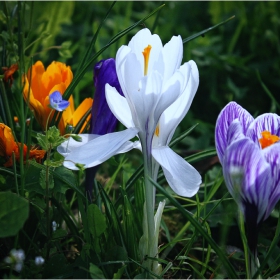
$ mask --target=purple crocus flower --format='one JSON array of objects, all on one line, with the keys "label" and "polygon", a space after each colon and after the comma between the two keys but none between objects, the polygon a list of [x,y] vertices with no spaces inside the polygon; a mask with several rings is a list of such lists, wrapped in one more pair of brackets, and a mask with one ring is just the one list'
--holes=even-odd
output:
[{"label": "purple crocus flower", "polygon": [[114,131],[117,124],[117,120],[111,111],[107,103],[105,95],[105,86],[107,83],[113,87],[115,87],[121,95],[123,95],[118,79],[116,72],[116,68],[115,61],[112,57],[106,60],[102,60],[95,65],[94,70],[94,79],[95,93],[94,100],[92,108],[92,116],[91,120],[90,133],[93,134],[103,135]]},{"label": "purple crocus flower", "polygon": [[237,203],[244,215],[247,227],[247,233],[249,246],[252,252],[256,255],[257,235],[258,224],[269,217],[280,197],[280,117],[272,113],[267,113],[259,116],[255,119],[243,108],[235,102],[230,102],[221,112],[217,119],[215,133],[215,138],[217,153],[223,168],[223,173],[227,187],[229,191]]},{"label": "purple crocus flower", "polygon": [[[91,115],[90,133],[93,134],[104,135],[108,133],[114,132],[117,124],[117,120],[111,111],[107,103],[105,95],[105,86],[107,83],[111,86],[116,88],[121,95],[123,95],[118,79],[116,71],[115,59],[110,58],[108,59],[99,61],[94,68],[94,80],[95,92]],[[91,201],[93,181],[98,168],[98,166],[86,169],[86,193]]]},{"label": "purple crocus flower", "polygon": [[63,111],[69,106],[70,102],[62,99],[62,96],[60,92],[58,91],[54,91],[49,97],[50,106],[51,108],[56,110],[57,111]]}]

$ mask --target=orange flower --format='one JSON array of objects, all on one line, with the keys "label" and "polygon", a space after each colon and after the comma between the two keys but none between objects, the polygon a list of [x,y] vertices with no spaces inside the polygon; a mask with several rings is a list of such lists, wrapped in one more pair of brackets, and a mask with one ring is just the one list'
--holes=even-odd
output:
[{"label": "orange flower", "polygon": [[[15,141],[11,130],[9,127],[2,123],[0,123],[0,156],[5,157],[7,161],[3,166],[10,167],[13,165],[12,156],[13,152],[15,154],[15,158],[19,163],[20,157],[20,148],[23,144],[23,150],[24,162],[26,161],[27,151],[28,150],[26,145],[25,144],[17,143]],[[29,152],[29,159],[35,159],[39,164],[44,157],[46,152],[46,151],[42,150],[38,150],[33,147],[32,146]]]},{"label": "orange flower", "polygon": [[2,67],[2,70],[5,71],[4,74],[4,80],[5,82],[9,82],[9,84],[11,87],[13,82],[14,78],[13,80],[13,75],[18,69],[18,64],[16,63],[14,64],[13,64],[9,67]]},{"label": "orange flower", "polygon": [[[41,61],[37,61],[28,71],[27,76],[25,76],[25,84],[23,94],[26,101],[29,101],[29,107],[34,113],[36,119],[44,131],[46,128],[46,122],[51,110],[48,106],[49,104],[49,95],[55,91],[59,91],[63,95],[65,91],[70,84],[73,78],[73,75],[70,66],[66,66],[64,63],[53,61],[46,69]],[[66,125],[69,124],[75,126],[83,116],[92,106],[93,98],[86,98],[75,111],[73,98],[71,95],[69,99],[70,105],[62,114],[62,117],[59,126],[60,132],[64,134]],[[87,119],[88,122],[91,115]]]}]

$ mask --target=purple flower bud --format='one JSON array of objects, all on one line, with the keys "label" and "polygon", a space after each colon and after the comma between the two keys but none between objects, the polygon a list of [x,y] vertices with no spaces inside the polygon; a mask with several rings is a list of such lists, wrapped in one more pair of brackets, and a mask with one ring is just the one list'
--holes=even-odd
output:
[{"label": "purple flower bud", "polygon": [[123,95],[118,79],[116,71],[115,59],[111,58],[106,60],[102,60],[95,65],[94,72],[94,79],[95,91],[94,100],[92,108],[92,116],[91,120],[90,133],[95,134],[103,135],[114,131],[117,124],[117,120],[111,111],[107,103],[105,95],[105,86],[107,83],[113,87],[114,87]]},{"label": "purple flower bud", "polygon": [[[90,133],[93,134],[103,135],[114,131],[116,127],[117,123],[117,119],[113,114],[108,106],[105,94],[105,86],[107,83],[113,87],[115,87],[117,91],[123,95],[118,79],[116,71],[115,61],[112,57],[108,59],[99,61],[94,68],[94,81],[95,91],[94,100],[92,108],[92,113],[90,129]],[[86,169],[86,194],[90,201],[92,201],[92,197],[93,181],[98,168],[98,166]]]},{"label": "purple flower bud", "polygon": [[50,93],[49,99],[51,108],[56,110],[57,111],[62,111],[66,109],[69,106],[70,102],[62,99],[62,96],[60,92],[58,91],[54,91],[51,95]]}]

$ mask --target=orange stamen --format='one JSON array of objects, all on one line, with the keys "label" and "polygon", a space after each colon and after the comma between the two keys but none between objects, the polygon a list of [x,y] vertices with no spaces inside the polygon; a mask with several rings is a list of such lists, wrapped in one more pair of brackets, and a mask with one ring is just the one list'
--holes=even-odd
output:
[{"label": "orange stamen", "polygon": [[263,149],[275,143],[276,141],[277,143],[280,139],[278,136],[274,135],[273,135],[268,131],[264,131],[260,133],[262,134],[262,138],[259,139],[260,144],[262,148]]},{"label": "orange stamen", "polygon": [[155,130],[155,133],[154,133],[158,138],[159,134],[159,126],[158,124]]},{"label": "orange stamen", "polygon": [[148,72],[148,65],[150,52],[152,47],[150,46],[152,45],[148,45],[144,50],[142,53],[144,57],[144,75],[146,76]]}]

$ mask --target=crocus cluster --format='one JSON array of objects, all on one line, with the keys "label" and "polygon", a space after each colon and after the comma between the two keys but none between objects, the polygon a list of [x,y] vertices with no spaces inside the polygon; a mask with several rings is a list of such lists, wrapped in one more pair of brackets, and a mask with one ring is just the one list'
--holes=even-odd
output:
[{"label": "crocus cluster", "polygon": [[[56,91],[63,95],[65,91],[72,81],[73,75],[70,67],[61,62],[53,61],[46,69],[41,61],[37,61],[28,71],[24,78],[25,86],[24,84],[23,95],[30,108],[34,113],[35,118],[44,131],[46,128],[46,123],[51,110],[49,107],[50,102],[49,95]],[[66,126],[68,125],[76,126],[84,115],[91,107],[93,102],[92,98],[86,98],[75,111],[73,98],[71,95],[69,99],[70,105],[63,113],[59,124],[59,128],[62,134],[64,134]],[[90,116],[88,116],[87,121],[90,121]]]}]

